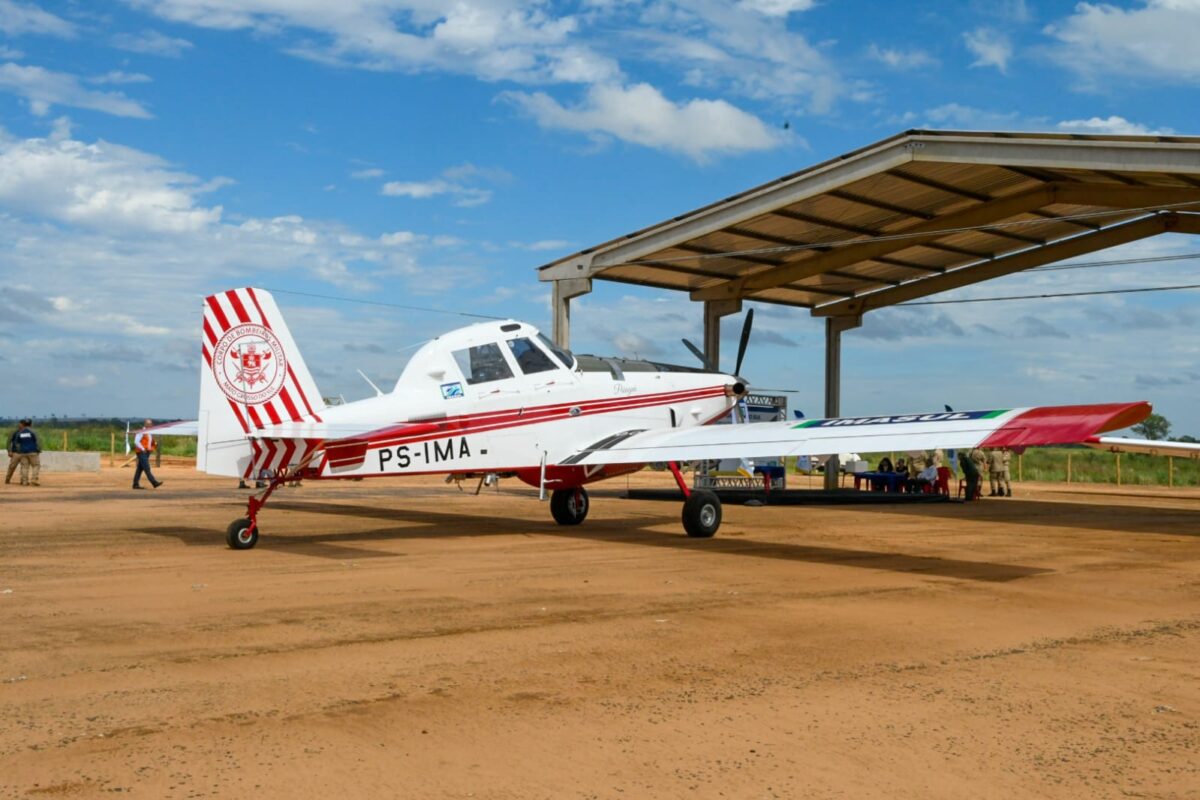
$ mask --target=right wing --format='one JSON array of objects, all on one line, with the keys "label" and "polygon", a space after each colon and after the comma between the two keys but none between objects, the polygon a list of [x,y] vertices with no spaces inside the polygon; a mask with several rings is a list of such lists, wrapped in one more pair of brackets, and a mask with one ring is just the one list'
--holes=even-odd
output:
[{"label": "right wing", "polygon": [[1193,459],[1200,459],[1200,444],[1157,440],[1145,440],[1103,436],[1090,438],[1083,444],[1096,449],[1117,453],[1123,452],[1145,454],[1149,455],[1183,457]]},{"label": "right wing", "polygon": [[610,437],[581,450],[559,463],[586,465],[704,460],[725,458],[818,455],[845,452],[879,452],[921,450],[937,448],[1012,447],[1082,443],[1103,433],[1131,426],[1148,416],[1152,408],[1145,402],[1066,406],[966,412],[956,412],[727,425],[633,431]]}]

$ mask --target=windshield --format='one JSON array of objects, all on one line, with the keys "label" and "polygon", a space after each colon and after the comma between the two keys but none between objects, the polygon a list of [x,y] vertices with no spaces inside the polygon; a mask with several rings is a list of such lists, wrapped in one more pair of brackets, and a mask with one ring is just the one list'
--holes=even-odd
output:
[{"label": "windshield", "polygon": [[537,335],[540,342],[566,367],[573,370],[575,366],[575,360],[570,351],[562,349],[557,346],[540,332]]}]

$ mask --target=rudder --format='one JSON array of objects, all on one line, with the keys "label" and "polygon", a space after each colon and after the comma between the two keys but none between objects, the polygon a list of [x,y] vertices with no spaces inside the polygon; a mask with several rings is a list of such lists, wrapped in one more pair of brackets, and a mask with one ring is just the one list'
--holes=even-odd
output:
[{"label": "rudder", "polygon": [[270,292],[248,287],[213,294],[204,299],[197,469],[213,474],[249,477],[252,451],[248,436],[265,427],[288,422],[320,422],[324,405],[319,392]]}]

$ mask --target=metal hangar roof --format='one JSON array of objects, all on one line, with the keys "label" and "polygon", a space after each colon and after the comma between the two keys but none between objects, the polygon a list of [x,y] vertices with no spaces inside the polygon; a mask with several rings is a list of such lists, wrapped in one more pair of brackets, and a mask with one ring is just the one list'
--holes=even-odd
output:
[{"label": "metal hangar roof", "polygon": [[574,254],[538,268],[541,281],[591,278],[688,291],[694,300],[750,299],[812,309],[815,316],[849,316],[1169,231],[1200,233],[1200,137],[1128,136],[911,130],[674,218]]}]

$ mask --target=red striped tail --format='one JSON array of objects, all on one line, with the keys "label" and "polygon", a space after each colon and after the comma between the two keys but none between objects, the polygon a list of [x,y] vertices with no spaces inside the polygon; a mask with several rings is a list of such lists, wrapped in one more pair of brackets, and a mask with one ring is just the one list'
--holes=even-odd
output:
[{"label": "red striped tail", "polygon": [[203,311],[201,389],[198,442],[198,468],[214,474],[248,476],[253,467],[253,456],[247,436],[268,426],[291,422],[320,422],[325,404],[271,295],[262,289],[240,288],[205,297]]}]

